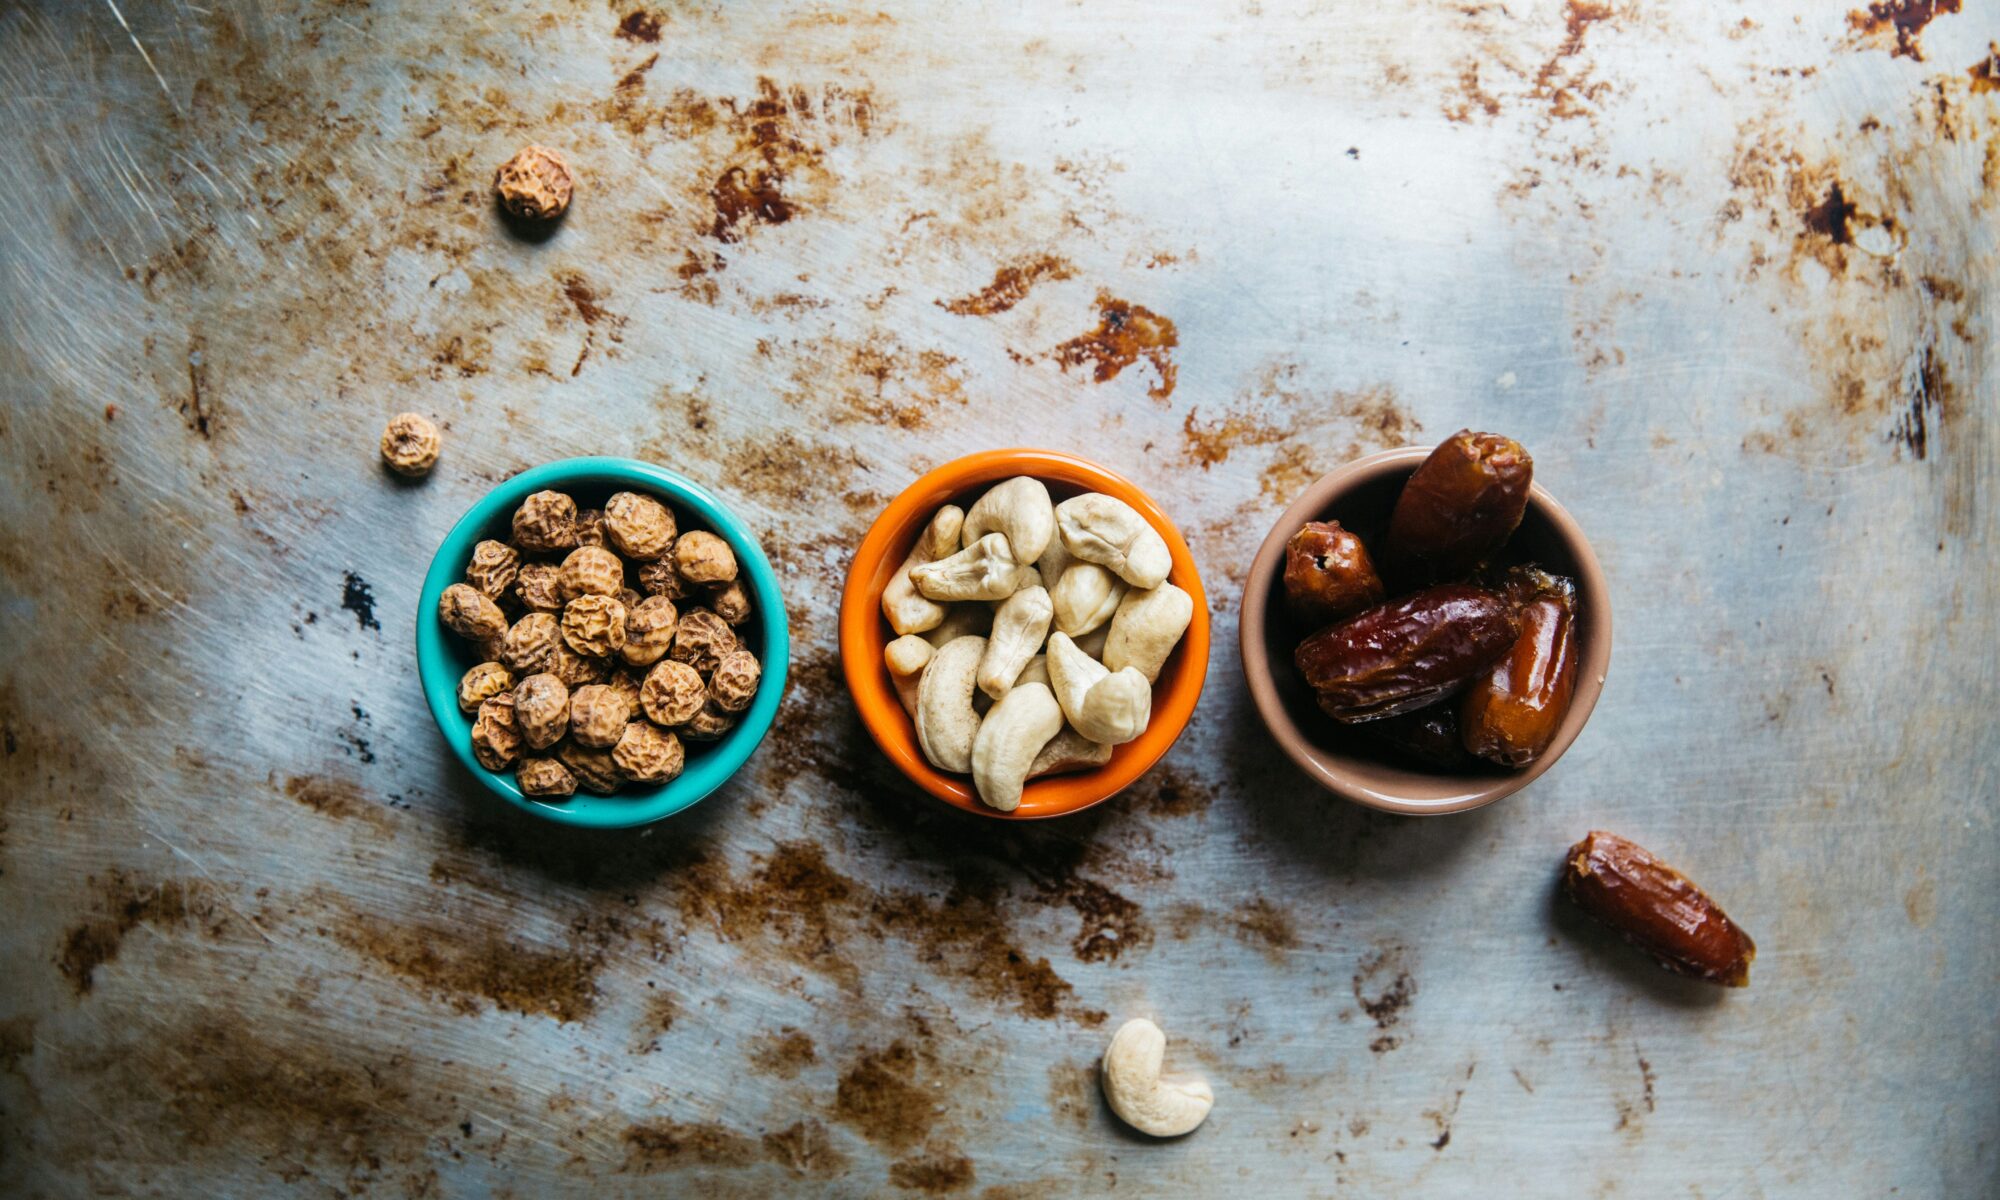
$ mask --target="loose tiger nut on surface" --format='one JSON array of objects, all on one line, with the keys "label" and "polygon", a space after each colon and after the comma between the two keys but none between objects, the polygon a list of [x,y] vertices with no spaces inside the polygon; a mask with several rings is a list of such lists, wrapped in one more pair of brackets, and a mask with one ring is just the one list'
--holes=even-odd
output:
[{"label": "loose tiger nut on surface", "polygon": [[391,469],[404,476],[419,477],[427,474],[435,464],[441,448],[441,436],[436,425],[424,416],[413,412],[397,414],[388,422],[380,440],[380,454]]},{"label": "loose tiger nut on surface", "polygon": [[726,713],[738,714],[748,707],[755,695],[761,675],[761,666],[756,657],[747,650],[736,649],[721,657],[709,683],[709,697],[714,706]]},{"label": "loose tiger nut on surface", "polygon": [[673,733],[645,721],[633,721],[626,726],[610,753],[612,760],[625,777],[640,783],[664,783],[680,775],[685,765],[685,751],[680,739]]},{"label": "loose tiger nut on surface", "polygon": [[525,609],[538,612],[559,613],[564,603],[561,586],[561,567],[548,563],[531,563],[520,566],[515,585],[515,595]]},{"label": "loose tiger nut on surface", "polygon": [[516,582],[520,568],[519,555],[514,548],[500,541],[488,539],[480,542],[475,546],[465,573],[466,581],[483,593],[496,601],[500,600]]},{"label": "loose tiger nut on surface", "polygon": [[585,747],[608,748],[616,742],[635,712],[636,704],[631,696],[608,684],[586,684],[576,689],[570,699],[570,735],[577,743]]},{"label": "loose tiger nut on surface", "polygon": [[552,674],[539,673],[522,680],[513,693],[515,723],[527,745],[532,749],[543,749],[553,745],[569,730],[569,689]]},{"label": "loose tiger nut on surface", "polygon": [[565,494],[545,489],[527,497],[512,517],[512,534],[515,545],[530,552],[546,553],[573,548],[576,544],[576,506],[572,498]]},{"label": "loose tiger nut on surface", "polygon": [[605,595],[584,595],[570,602],[565,608],[561,623],[564,640],[578,654],[594,658],[606,658],[620,651],[625,644],[627,615],[624,606],[617,600]]},{"label": "loose tiger nut on surface", "polygon": [[708,531],[694,530],[683,535],[674,543],[673,554],[676,567],[687,580],[699,584],[720,584],[736,579],[738,565],[733,551],[724,539]]},{"label": "loose tiger nut on surface", "polygon": [[705,608],[694,608],[682,615],[678,623],[669,655],[673,660],[691,665],[703,676],[711,674],[723,656],[736,648],[736,639],[733,631],[720,617]]},{"label": "loose tiger nut on surface", "polygon": [[567,767],[580,786],[594,793],[608,795],[616,792],[624,780],[608,749],[581,746],[572,740],[565,740],[555,751],[556,759]]},{"label": "loose tiger nut on surface", "polygon": [[614,596],[624,588],[624,564],[614,553],[601,547],[583,546],[570,552],[561,565],[561,591],[565,602],[585,595]]},{"label": "loose tiger nut on surface", "polygon": [[517,782],[523,794],[533,796],[570,796],[576,790],[576,780],[570,770],[554,758],[538,757],[523,760],[517,772]]},{"label": "loose tiger nut on surface", "polygon": [[515,721],[513,694],[501,693],[488,699],[481,704],[471,732],[471,742],[475,757],[486,769],[495,771],[504,770],[513,763],[520,753],[522,740]]},{"label": "loose tiger nut on surface", "polygon": [[493,599],[471,585],[460,583],[445,588],[439,600],[439,617],[444,625],[459,636],[478,642],[499,636],[507,631],[507,619]]},{"label": "loose tiger nut on surface", "polygon": [[746,622],[752,613],[752,605],[747,591],[739,578],[714,591],[709,598],[708,607],[730,625],[735,626]]},{"label": "loose tiger nut on surface", "polygon": [[499,694],[511,691],[516,682],[510,672],[497,661],[487,661],[474,666],[463,675],[458,688],[458,702],[462,712],[477,712],[485,701]]},{"label": "loose tiger nut on surface", "polygon": [[671,558],[664,558],[659,560],[644,562],[637,567],[636,575],[638,584],[647,594],[660,596],[679,601],[692,593],[692,586],[681,577]]},{"label": "loose tiger nut on surface", "polygon": [[640,703],[647,718],[662,726],[672,727],[684,724],[702,708],[708,698],[706,685],[697,671],[689,664],[668,660],[656,665],[642,683]]},{"label": "loose tiger nut on surface", "polygon": [[641,600],[627,612],[625,641],[618,653],[622,661],[632,666],[649,667],[665,656],[672,645],[678,624],[678,614],[672,600],[656,595]]},{"label": "loose tiger nut on surface", "polygon": [[552,221],[564,215],[573,197],[576,175],[561,151],[531,143],[500,166],[496,172],[494,187],[499,202],[506,211],[516,217],[532,221]]},{"label": "loose tiger nut on surface", "polygon": [[553,613],[534,611],[526,614],[506,631],[501,653],[501,661],[516,673],[526,675],[541,672],[547,669],[555,649],[560,645],[559,622]]},{"label": "loose tiger nut on surface", "polygon": [[644,561],[661,558],[674,544],[677,531],[676,521],[670,510],[653,498],[633,492],[618,492],[607,500],[604,512],[606,534],[613,548],[633,559]]}]

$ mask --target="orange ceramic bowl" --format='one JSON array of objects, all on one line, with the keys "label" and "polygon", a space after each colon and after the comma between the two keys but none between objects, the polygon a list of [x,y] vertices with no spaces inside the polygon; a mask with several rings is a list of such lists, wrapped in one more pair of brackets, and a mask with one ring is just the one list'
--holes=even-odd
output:
[{"label": "orange ceramic bowl", "polygon": [[[1210,644],[1208,601],[1187,545],[1171,521],[1137,486],[1106,468],[1076,456],[1053,451],[1012,449],[981,452],[947,463],[921,477],[891,502],[861,542],[844,586],[840,615],[840,647],[844,677],[865,728],[881,749],[906,776],[937,798],[962,810],[1002,819],[1046,819],[1082,811],[1112,796],[1142,776],[1178,739],[1195,708],[1206,677]],[[1042,479],[1056,501],[1092,490],[1122,499],[1147,519],[1166,541],[1174,562],[1168,579],[1188,593],[1195,604],[1190,626],[1156,680],[1150,724],[1136,740],[1117,747],[1107,765],[1090,771],[1046,777],[1030,782],[1016,811],[1004,814],[980,802],[968,777],[938,771],[923,757],[913,724],[899,702],[884,661],[884,647],[895,636],[880,611],[880,595],[937,509],[949,503],[968,507],[986,488],[1020,474]]]}]

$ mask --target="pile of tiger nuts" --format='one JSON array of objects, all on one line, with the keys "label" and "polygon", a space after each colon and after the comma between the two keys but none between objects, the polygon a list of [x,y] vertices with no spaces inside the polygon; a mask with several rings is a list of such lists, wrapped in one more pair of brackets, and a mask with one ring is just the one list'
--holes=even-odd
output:
[{"label": "pile of tiger nuts", "polygon": [[761,678],[761,663],[735,634],[753,611],[734,553],[723,538],[704,530],[679,531],[673,512],[651,496],[617,492],[599,509],[581,510],[568,494],[545,490],[529,496],[512,516],[510,541],[483,540],[474,549],[463,581],[445,589],[438,608],[442,624],[473,645],[480,660],[460,679],[460,709],[476,715],[470,738],[476,759],[493,772],[512,768],[524,795],[563,798],[581,788],[610,795],[627,782],[654,786],[677,777],[685,765],[685,742],[717,741],[751,703]]}]

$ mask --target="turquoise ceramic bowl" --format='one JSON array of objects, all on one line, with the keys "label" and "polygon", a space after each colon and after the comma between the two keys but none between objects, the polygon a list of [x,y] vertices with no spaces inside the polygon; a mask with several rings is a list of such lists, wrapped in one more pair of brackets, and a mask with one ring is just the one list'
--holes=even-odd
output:
[{"label": "turquoise ceramic bowl", "polygon": [[[678,813],[715,791],[747,761],[774,721],[785,686],[789,657],[787,612],[777,579],[762,549],[743,522],[701,485],[664,468],[624,458],[587,457],[562,460],[533,468],[501,484],[472,507],[449,532],[435,554],[424,581],[416,623],[419,674],[431,712],[454,754],[489,790],[519,808],[555,822],[589,828],[619,828],[646,824]],[[475,543],[485,538],[509,539],[512,513],[529,494],[546,489],[568,492],[584,507],[600,507],[607,496],[621,490],[643,491],[670,505],[685,528],[704,527],[724,538],[733,550],[756,611],[738,634],[763,663],[758,694],[733,729],[717,743],[687,743],[687,766],[680,776],[660,786],[629,786],[611,797],[582,792],[554,804],[523,795],[511,774],[494,773],[480,765],[471,750],[471,718],[457,707],[457,685],[463,674],[479,660],[468,644],[445,629],[438,617],[439,598],[446,587],[461,580]]]}]

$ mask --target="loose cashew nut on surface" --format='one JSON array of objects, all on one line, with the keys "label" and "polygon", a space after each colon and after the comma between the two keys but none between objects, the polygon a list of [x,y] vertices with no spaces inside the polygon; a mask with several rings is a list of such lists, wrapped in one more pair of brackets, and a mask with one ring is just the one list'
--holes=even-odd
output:
[{"label": "loose cashew nut on surface", "polygon": [[1115,1034],[1102,1059],[1101,1086],[1107,1102],[1115,1114],[1136,1130],[1157,1137],[1177,1137],[1191,1132],[1203,1122],[1214,1105],[1213,1091],[1204,1079],[1162,1074],[1166,1038],[1163,1032],[1150,1020],[1140,1018],[1126,1022]]}]

